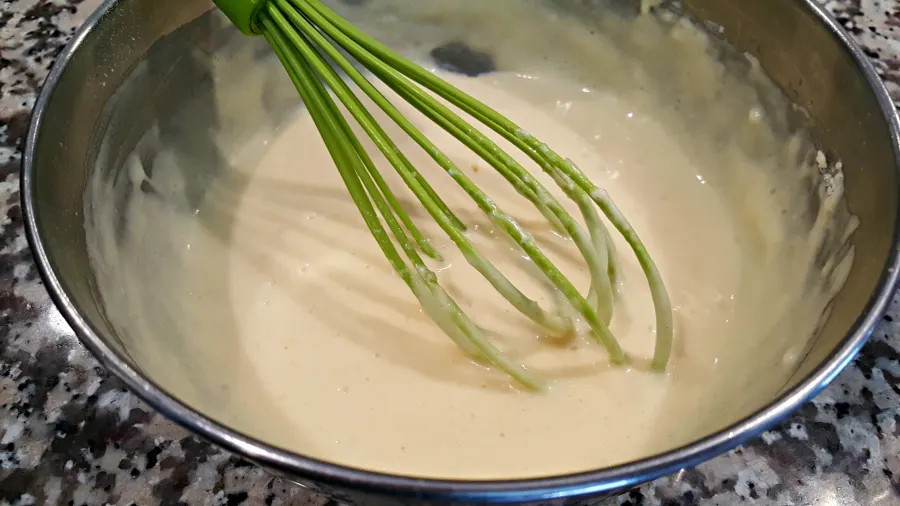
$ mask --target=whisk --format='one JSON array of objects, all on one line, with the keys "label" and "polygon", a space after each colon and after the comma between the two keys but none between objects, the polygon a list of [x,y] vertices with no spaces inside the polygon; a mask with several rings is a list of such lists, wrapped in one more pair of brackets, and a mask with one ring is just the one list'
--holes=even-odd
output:
[{"label": "whisk", "polygon": [[[547,384],[523,365],[513,362],[489,341],[483,331],[439,284],[436,274],[427,266],[422,256],[441,260],[438,252],[405,212],[335,101],[335,97],[379,149],[423,207],[461,251],[465,259],[517,310],[553,335],[565,335],[574,332],[573,315],[579,315],[590,327],[590,337],[606,348],[612,364],[625,364],[630,360],[609,328],[613,313],[616,283],[621,273],[613,240],[597,209],[624,236],[647,278],[656,314],[656,343],[651,365],[654,371],[665,371],[671,353],[673,330],[671,303],[660,275],[639,237],[605,191],[592,183],[571,160],[564,158],[493,109],[368,36],[318,0],[215,0],[218,6],[243,33],[265,37],[293,81],[365,223],[394,270],[411,290],[428,316],[472,359],[500,369],[526,388],[540,390]],[[465,225],[400,150],[351,89],[348,78],[440,166],[462,188],[499,230],[508,235],[562,297],[558,308],[549,312],[519,290],[491,261],[483,256],[467,238]],[[542,252],[532,235],[501,208],[400,112],[352,62],[351,58],[485,161],[540,211],[558,233],[572,240],[586,263],[592,283],[584,296]],[[585,226],[574,219],[553,195],[517,161],[435,96],[442,98],[498,134],[534,161],[577,206]]]}]

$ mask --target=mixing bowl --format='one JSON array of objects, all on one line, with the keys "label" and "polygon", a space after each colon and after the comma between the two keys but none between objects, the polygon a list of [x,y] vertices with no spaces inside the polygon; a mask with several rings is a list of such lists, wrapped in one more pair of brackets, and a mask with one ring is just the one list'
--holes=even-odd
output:
[{"label": "mixing bowl", "polygon": [[[50,74],[35,109],[23,165],[22,189],[28,238],[51,297],[87,348],[146,402],[176,422],[215,443],[289,479],[346,501],[461,502],[503,502],[576,501],[614,492],[707,460],[757,436],[821,390],[853,359],[885,309],[896,285],[898,272],[898,164],[900,160],[900,124],[889,96],[862,52],[832,18],[813,0],[685,0],[682,8],[735,47],[754,56],[783,91],[812,117],[815,140],[843,161],[849,207],[862,224],[852,239],[857,259],[824,327],[786,387],[751,415],[716,433],[678,449],[625,465],[574,475],[513,481],[457,482],[387,475],[330,464],[276,448],[216,422],[179,401],[179,392],[164,391],[129,355],[127,341],[113,329],[104,313],[87,254],[83,210],[86,184],[94,170],[105,170],[103,177],[115,177],[123,161],[155,120],[172,116],[172,112],[210,86],[207,65],[225,40],[238,36],[213,9],[209,0],[108,0],[75,35]],[[574,10],[588,19],[612,9],[627,11],[636,5],[630,0],[555,0],[554,8]],[[198,192],[214,171],[201,162],[195,175]]]}]

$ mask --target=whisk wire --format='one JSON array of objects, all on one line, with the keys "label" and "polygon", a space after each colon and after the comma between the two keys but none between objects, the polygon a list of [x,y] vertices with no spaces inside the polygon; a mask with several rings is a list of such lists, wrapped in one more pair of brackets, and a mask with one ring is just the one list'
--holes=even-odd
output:
[{"label": "whisk wire", "polygon": [[[257,12],[255,26],[268,40],[293,81],[366,224],[395,271],[411,289],[430,318],[470,356],[494,365],[530,389],[545,385],[521,365],[513,362],[487,340],[483,332],[444,290],[415,247],[434,260],[441,256],[408,216],[331,95],[333,94],[377,147],[433,219],[461,251],[465,259],[521,313],[552,333],[569,335],[575,328],[568,312],[574,309],[592,328],[591,336],[607,349],[612,363],[626,363],[627,356],[610,330],[616,287],[622,276],[616,249],[597,207],[628,242],[647,278],[656,312],[656,345],[651,366],[664,371],[671,352],[672,330],[671,304],[657,269],[638,236],[605,191],[595,186],[570,159],[565,159],[494,110],[372,39],[316,0],[270,0]],[[453,179],[500,230],[510,238],[562,296],[556,313],[547,311],[513,285],[467,238],[464,226],[387,134],[335,69],[335,65]],[[501,209],[375,87],[338,47],[347,53],[411,105],[488,163],[543,215],[554,229],[573,241],[587,265],[592,282],[586,298],[542,252],[532,235]],[[534,161],[578,207],[587,231],[564,209],[557,199],[515,159],[425,89],[491,129]],[[409,263],[398,252],[390,236],[396,240]]]},{"label": "whisk wire", "polygon": [[[318,0],[289,0],[335,41],[341,41],[341,46],[349,50],[351,46],[343,39],[348,38],[375,56],[381,65],[401,73],[477,119],[502,135],[503,131],[523,141],[569,178],[589,196],[626,240],[633,251],[648,281],[656,313],[656,344],[652,365],[657,370],[665,370],[671,353],[673,326],[671,303],[660,274],[656,266],[636,232],[605,191],[595,185],[570,161],[561,157],[546,145],[533,137],[507,118],[475,98],[460,91],[448,83],[372,38],[345,20]],[[544,167],[542,163],[535,159],[538,164]],[[367,65],[370,71],[376,71]],[[531,157],[532,152],[526,151]]]},{"label": "whisk wire", "polygon": [[[301,9],[301,13],[290,9],[286,12],[298,29],[312,40],[409,135],[425,149],[470,196],[489,217],[516,242],[555,287],[562,292],[577,311],[582,314],[593,330],[592,335],[609,350],[612,363],[623,363],[626,359],[623,351],[600,314],[542,252],[536,245],[533,237],[506,214],[398,111],[365,78],[325,37],[314,28],[313,23],[334,39],[341,36],[323,19],[307,19],[302,15],[309,13],[311,18],[317,16],[314,12]],[[561,222],[591,267],[592,277],[607,279],[606,269],[597,259],[593,245],[582,229],[554,197],[518,163],[480,132],[446,107],[408,81],[406,77],[383,64],[373,55],[351,41],[342,41],[340,45],[401,96],[491,164],[516,188],[528,188],[522,194],[534,203],[546,205]],[[457,241],[470,264],[485,275],[514,306],[539,324],[545,319],[537,304],[522,294],[492,266],[466,254],[468,247]],[[288,0],[275,0],[274,5],[287,4]],[[294,5],[309,4],[300,0],[293,0]],[[340,88],[346,85],[341,81],[334,83]],[[453,231],[447,231],[456,242]],[[574,194],[574,190],[567,188],[567,192]],[[611,299],[606,305],[611,308]]]},{"label": "whisk wire", "polygon": [[[570,333],[573,329],[571,322],[543,310],[538,303],[527,297],[475,248],[462,232],[453,228],[439,212],[425,200],[408,173],[410,164],[368,111],[355,96],[347,85],[317,51],[300,34],[296,34],[301,47],[297,48],[316,70],[395,167],[432,216],[460,249],[467,261],[487,279],[512,305],[539,325],[555,333]],[[325,43],[323,50],[339,64],[342,68],[395,122],[421,145],[476,201],[482,210],[503,220],[511,220],[496,204],[466,177],[451,160],[426,138],[382,95],[330,44]],[[311,38],[322,37],[319,33],[308,33],[306,20],[293,10],[288,13],[303,35]],[[269,16],[280,16],[281,13],[270,7]],[[516,230],[524,234],[524,229],[513,222]]]},{"label": "whisk wire", "polygon": [[[372,234],[395,270],[411,289],[426,312],[462,349],[475,358],[482,358],[493,364],[527,387],[540,390],[545,385],[520,365],[513,363],[485,339],[481,331],[437,284],[436,276],[430,271],[407,238],[389,206],[382,197],[377,186],[365,170],[363,159],[367,157],[359,141],[307,61],[296,57],[291,51],[283,33],[277,29],[277,23],[284,21],[275,13],[274,20],[262,15],[260,20],[266,27],[265,35],[285,67],[305,102],[310,106],[310,113],[321,133],[327,148],[338,164],[341,176]],[[416,269],[410,270],[388,237],[373,208],[369,198],[373,201],[398,242]]]}]

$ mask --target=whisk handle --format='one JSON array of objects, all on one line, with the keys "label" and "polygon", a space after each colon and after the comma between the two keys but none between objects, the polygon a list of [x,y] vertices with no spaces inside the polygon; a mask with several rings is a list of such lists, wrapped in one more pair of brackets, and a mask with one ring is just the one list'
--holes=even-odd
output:
[{"label": "whisk handle", "polygon": [[269,0],[213,0],[217,6],[232,22],[243,33],[249,35],[259,35],[262,33],[256,22],[259,13]]}]

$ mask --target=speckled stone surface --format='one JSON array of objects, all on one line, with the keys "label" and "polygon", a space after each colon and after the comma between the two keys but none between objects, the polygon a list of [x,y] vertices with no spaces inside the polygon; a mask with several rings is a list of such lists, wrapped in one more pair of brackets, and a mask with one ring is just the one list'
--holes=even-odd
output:
[{"label": "speckled stone surface", "polygon": [[[103,370],[81,346],[51,304],[39,280],[23,234],[19,194],[20,154],[35,93],[65,40],[100,0],[0,0],[0,505],[151,505],[326,504],[328,500],[282,481],[195,438],[169,423],[123,389],[122,384]],[[749,445],[695,468],[661,480],[607,503],[623,505],[730,505],[864,506],[900,504],[900,303],[896,301],[860,357],[824,392],[776,430],[767,433]],[[900,2],[885,0],[842,0],[826,2],[828,7],[863,44],[896,98],[900,101]]]}]

